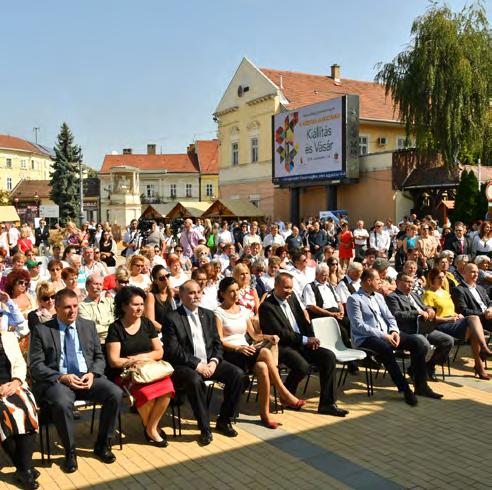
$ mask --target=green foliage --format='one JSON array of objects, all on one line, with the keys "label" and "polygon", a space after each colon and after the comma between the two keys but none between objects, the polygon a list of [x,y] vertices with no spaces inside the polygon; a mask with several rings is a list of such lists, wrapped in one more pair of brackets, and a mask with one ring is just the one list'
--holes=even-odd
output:
[{"label": "green foliage", "polygon": [[11,194],[10,191],[4,190],[0,190],[0,205],[4,206],[9,205],[13,204],[12,203],[10,195]]},{"label": "green foliage", "polygon": [[483,183],[480,187],[480,191],[481,192],[477,193],[476,200],[475,215],[476,219],[484,219],[488,211],[488,201],[486,197],[485,191],[487,184]]},{"label": "green foliage", "polygon": [[480,205],[480,193],[478,189],[478,181],[475,174],[471,169],[468,173],[465,169],[461,175],[460,181],[456,191],[455,206],[452,215],[453,222],[457,221],[461,221],[467,224],[470,224],[478,218],[483,218],[484,214],[478,215],[478,209]]},{"label": "green foliage", "polygon": [[480,2],[468,6],[458,13],[454,13],[446,6],[434,1],[424,15],[414,19],[411,31],[411,41],[409,47],[397,55],[391,63],[381,64],[375,80],[384,85],[387,95],[391,95],[400,117],[405,124],[407,135],[414,135],[417,149],[434,149],[441,153],[448,168],[455,166],[461,154],[467,161],[482,157],[482,164],[488,163],[483,159],[490,150],[485,134],[490,130],[489,100],[492,96],[492,37],[485,10]]},{"label": "green foliage", "polygon": [[63,123],[57,138],[57,142],[54,149],[56,157],[53,166],[53,170],[50,175],[51,179],[50,183],[51,187],[50,198],[60,207],[60,221],[62,225],[75,220],[78,214],[79,198],[79,164],[83,158],[80,146],[74,144],[74,138],[70,129],[66,123]]}]

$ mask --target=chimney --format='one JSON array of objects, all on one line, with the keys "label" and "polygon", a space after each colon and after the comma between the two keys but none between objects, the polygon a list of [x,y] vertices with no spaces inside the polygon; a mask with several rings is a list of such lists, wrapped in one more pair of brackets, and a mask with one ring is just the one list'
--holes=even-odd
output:
[{"label": "chimney", "polygon": [[331,78],[336,82],[340,82],[340,67],[338,64],[334,64],[332,65],[331,66]]},{"label": "chimney", "polygon": [[156,144],[147,144],[147,154],[150,155],[156,155]]},{"label": "chimney", "polygon": [[123,155],[132,154],[132,149],[130,148],[123,148],[123,152],[122,150]]}]

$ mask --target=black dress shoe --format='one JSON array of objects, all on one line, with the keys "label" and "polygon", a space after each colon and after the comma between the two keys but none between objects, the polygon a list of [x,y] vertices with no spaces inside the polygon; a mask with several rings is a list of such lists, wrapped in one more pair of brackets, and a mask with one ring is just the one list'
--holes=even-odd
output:
[{"label": "black dress shoe", "polygon": [[428,385],[424,385],[424,386],[416,388],[415,390],[415,394],[419,396],[422,396],[434,399],[440,399],[444,396],[441,394],[439,394],[433,391]]},{"label": "black dress shoe", "polygon": [[17,470],[15,473],[15,479],[22,484],[22,488],[28,490],[34,490],[38,488],[40,484],[36,480],[32,468],[27,470]]},{"label": "black dress shoe", "polygon": [[212,433],[210,429],[202,429],[201,432],[199,439],[199,443],[201,446],[205,446],[210,444],[212,442],[213,438],[213,437]]},{"label": "black dress shoe", "polygon": [[438,382],[438,378],[437,377],[434,369],[430,370],[428,370],[428,381],[437,382]]},{"label": "black dress shoe", "polygon": [[144,428],[144,436],[149,443],[157,447],[164,448],[168,446],[167,436],[166,435],[163,430],[159,429],[159,435],[160,435],[162,439],[161,441],[157,441],[151,438],[148,434],[146,430],[146,428]]},{"label": "black dress shoe", "polygon": [[114,462],[115,462],[116,458],[114,454],[108,445],[96,445],[94,449],[94,453],[98,459],[105,463],[106,464],[110,464]]},{"label": "black dress shoe", "polygon": [[237,431],[233,428],[231,422],[229,421],[224,421],[220,419],[218,419],[216,423],[216,430],[222,434],[228,437],[235,437],[238,435]]},{"label": "black dress shoe", "polygon": [[77,471],[78,467],[76,454],[75,450],[70,450],[65,456],[65,460],[62,466],[62,470],[66,473],[73,473],[73,472]]},{"label": "black dress shoe", "polygon": [[358,364],[356,361],[352,361],[347,363],[347,367],[349,374],[354,375],[359,373],[359,369]]},{"label": "black dress shoe", "polygon": [[404,397],[406,403],[411,406],[415,406],[418,404],[418,400],[415,395],[413,391],[409,388],[408,388],[403,391]]},{"label": "black dress shoe", "polygon": [[335,404],[332,405],[322,406],[318,408],[318,413],[321,414],[329,415],[339,417],[344,417],[349,413],[347,410],[341,409]]},{"label": "black dress shoe", "polygon": [[38,479],[40,475],[40,473],[36,468],[32,467],[30,468],[32,469],[30,469],[35,479]]}]

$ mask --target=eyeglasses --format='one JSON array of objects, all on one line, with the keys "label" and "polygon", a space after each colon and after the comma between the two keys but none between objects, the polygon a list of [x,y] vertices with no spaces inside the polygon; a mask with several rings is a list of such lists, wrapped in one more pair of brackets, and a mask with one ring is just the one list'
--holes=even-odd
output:
[{"label": "eyeglasses", "polygon": [[100,251],[98,250],[94,250],[94,254],[100,254]]},{"label": "eyeglasses", "polygon": [[129,281],[127,280],[120,280],[118,279],[117,281],[118,283],[123,285],[125,284],[129,284]]},{"label": "eyeglasses", "polygon": [[184,251],[182,250],[176,249],[175,252],[177,253],[181,253]]},{"label": "eyeglasses", "polygon": [[429,230],[429,227],[423,227],[420,229],[425,230]]},{"label": "eyeglasses", "polygon": [[27,281],[23,280],[19,280],[15,283],[18,285],[22,285],[26,286],[30,283]]},{"label": "eyeglasses", "polygon": [[50,272],[59,271],[62,269],[60,268],[50,268],[49,270]]},{"label": "eyeglasses", "polygon": [[46,302],[50,300],[54,300],[55,299],[55,295],[51,295],[49,296],[43,296],[41,297],[41,301]]},{"label": "eyeglasses", "polygon": [[157,277],[157,280],[163,282],[164,280],[168,280],[168,279],[170,275],[170,274],[166,275],[165,275]]}]

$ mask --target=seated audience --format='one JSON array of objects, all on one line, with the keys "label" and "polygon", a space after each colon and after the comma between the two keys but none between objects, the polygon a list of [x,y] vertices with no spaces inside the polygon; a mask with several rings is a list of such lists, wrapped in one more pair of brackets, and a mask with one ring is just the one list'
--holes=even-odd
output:
[{"label": "seated audience", "polygon": [[78,274],[76,270],[71,267],[67,267],[62,270],[61,276],[66,289],[70,289],[76,293],[80,302],[86,297],[86,293],[85,289],[80,289],[78,285]]},{"label": "seated audience", "polygon": [[342,278],[336,287],[336,291],[341,303],[345,305],[348,297],[360,288],[360,278],[363,271],[363,265],[360,263],[355,261],[350,263],[347,269],[346,273]]},{"label": "seated audience", "polygon": [[29,330],[32,331],[35,325],[51,320],[56,313],[55,306],[55,297],[56,291],[52,283],[45,281],[41,281],[36,288],[36,294],[38,307],[30,312],[27,317]]},{"label": "seated audience", "polygon": [[151,276],[152,278],[152,284],[150,290],[145,299],[145,316],[153,325],[157,332],[161,332],[164,324],[166,314],[176,309],[176,304],[173,297],[173,292],[169,284],[169,273],[163,265],[156,265],[152,270]]},{"label": "seated audience", "polygon": [[151,282],[150,276],[143,273],[144,268],[145,264],[145,257],[139,254],[133,254],[130,258],[128,262],[128,267],[130,274],[129,281],[129,285],[138,287],[146,291],[150,288]]},{"label": "seated audience", "polygon": [[56,292],[64,288],[65,284],[61,276],[63,267],[61,260],[53,259],[48,262],[48,266],[47,266],[49,274],[49,282],[51,282]]},{"label": "seated audience", "polygon": [[142,363],[161,360],[163,356],[163,348],[157,332],[152,323],[143,316],[145,296],[144,291],[133,286],[129,286],[121,289],[115,297],[115,313],[116,321],[110,325],[106,341],[108,363],[111,368],[111,376],[119,386],[124,386],[129,390],[144,426],[144,436],[149,443],[158,447],[167,447],[167,438],[165,433],[159,425],[162,417],[166,411],[174,392],[173,384],[170,377],[144,384],[133,383],[129,380],[120,378],[123,370]]}]

